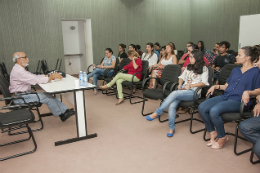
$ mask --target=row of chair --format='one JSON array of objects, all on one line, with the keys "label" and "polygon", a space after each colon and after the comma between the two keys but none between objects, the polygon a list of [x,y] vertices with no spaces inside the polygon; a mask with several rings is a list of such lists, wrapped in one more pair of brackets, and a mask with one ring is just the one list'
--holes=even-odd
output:
[{"label": "row of chair", "polygon": [[[144,113],[145,104],[149,99],[156,100],[160,100],[160,105],[166,97],[173,91],[177,89],[178,83],[178,78],[181,73],[181,67],[178,65],[167,65],[164,69],[162,73],[161,78],[156,78],[156,85],[154,89],[147,89],[147,82],[153,77],[148,77],[148,66],[147,61],[143,61],[143,66],[142,79],[139,83],[131,82],[126,82],[122,83],[124,87],[129,87],[131,90],[130,94],[126,92],[127,96],[126,95],[125,99],[130,99],[130,103],[133,104],[142,102],[143,103],[141,112],[144,117],[152,113]],[[190,121],[190,132],[193,134],[204,131],[203,138],[206,142],[210,139],[206,139],[206,131],[205,127],[199,130],[193,131],[192,127],[193,121],[197,121],[203,123],[203,121],[194,117],[195,111],[201,103],[210,97],[221,95],[225,92],[216,90],[212,96],[206,96],[207,91],[214,83],[214,71],[211,67],[207,67],[209,72],[209,76],[208,81],[210,85],[208,86],[200,87],[196,90],[192,101],[182,101],[178,106],[182,108],[188,108],[190,111],[190,118],[175,122],[176,124],[188,121]],[[252,112],[254,104],[245,112],[244,108],[244,104],[242,101],[241,106],[240,113],[223,113],[221,116],[224,122],[224,123],[233,122],[237,123],[235,133],[230,133],[228,132],[225,134],[235,136],[234,151],[235,155],[240,155],[244,153],[248,152],[252,150],[252,148],[239,152],[237,150],[237,139],[239,138],[243,140],[247,140],[245,138],[238,135],[238,127],[240,122],[248,118],[252,117]],[[242,65],[230,64],[226,64],[223,68],[220,74],[219,79],[219,84],[224,85],[232,70],[236,67],[240,67]],[[143,90],[143,97],[138,96],[134,96],[132,90],[134,88]],[[128,63],[123,61],[119,65],[115,67],[114,71],[114,75]],[[113,78],[113,76],[109,77],[105,75],[98,78],[103,81],[103,85],[106,82],[110,82]],[[103,94],[110,95],[117,95],[116,88],[112,88],[113,92],[104,91]],[[132,102],[131,99],[137,97],[143,100],[136,102]],[[159,118],[159,122],[165,122],[169,120],[167,119],[162,120],[161,115]],[[253,163],[257,163],[252,160],[253,156],[253,150],[252,152],[250,160]],[[201,94],[201,98],[197,99],[197,95]],[[161,85],[161,89],[156,86]],[[252,98],[254,101],[256,99]]]}]

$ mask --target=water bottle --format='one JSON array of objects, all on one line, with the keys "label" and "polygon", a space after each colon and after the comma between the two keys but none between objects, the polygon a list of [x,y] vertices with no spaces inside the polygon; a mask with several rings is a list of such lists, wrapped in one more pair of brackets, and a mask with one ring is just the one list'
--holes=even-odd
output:
[{"label": "water bottle", "polygon": [[86,87],[87,87],[88,83],[87,75],[85,71],[83,74],[83,86]]},{"label": "water bottle", "polygon": [[82,86],[83,84],[83,75],[82,71],[80,71],[79,76],[79,86]]}]

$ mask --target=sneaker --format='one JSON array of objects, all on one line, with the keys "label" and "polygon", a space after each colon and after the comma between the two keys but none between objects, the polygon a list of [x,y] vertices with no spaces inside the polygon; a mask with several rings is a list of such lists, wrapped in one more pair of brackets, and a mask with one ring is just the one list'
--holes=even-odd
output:
[{"label": "sneaker", "polygon": [[76,113],[72,107],[72,109],[68,109],[65,111],[66,112],[60,115],[60,119],[64,122],[65,121],[70,117]]}]

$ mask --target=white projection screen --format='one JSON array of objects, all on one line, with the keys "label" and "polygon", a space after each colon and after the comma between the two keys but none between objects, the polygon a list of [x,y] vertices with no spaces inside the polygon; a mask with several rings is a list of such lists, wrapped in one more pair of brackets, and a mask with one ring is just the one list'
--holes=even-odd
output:
[{"label": "white projection screen", "polygon": [[251,46],[260,44],[260,14],[257,14],[253,15],[248,15],[240,16],[240,23],[239,36],[239,40],[238,49],[239,49],[244,46]]}]

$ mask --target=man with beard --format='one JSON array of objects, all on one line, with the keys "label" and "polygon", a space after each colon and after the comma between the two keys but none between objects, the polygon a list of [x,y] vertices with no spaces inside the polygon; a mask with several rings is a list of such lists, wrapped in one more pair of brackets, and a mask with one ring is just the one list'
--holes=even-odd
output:
[{"label": "man with beard", "polygon": [[19,95],[19,92],[27,92],[28,94],[24,95],[20,95],[25,99],[17,99],[13,101],[15,104],[19,104],[24,103],[24,101],[27,103],[32,102],[36,102],[40,101],[41,103],[46,104],[52,113],[55,117],[59,116],[62,121],[66,121],[69,117],[75,114],[75,111],[72,109],[68,109],[67,106],[57,99],[51,95],[46,93],[38,92],[37,91],[37,95],[35,94],[29,94],[28,90],[29,92],[31,89],[31,85],[41,84],[49,82],[56,79],[62,79],[61,75],[57,73],[55,73],[48,75],[36,75],[29,72],[25,70],[25,67],[29,64],[29,60],[25,53],[21,52],[16,52],[13,56],[13,62],[17,63],[13,66],[13,67],[10,74],[10,85],[9,87],[10,93],[14,93],[15,95]]},{"label": "man with beard", "polygon": [[219,43],[216,43],[213,49],[214,50],[210,50],[206,51],[205,56],[209,62],[210,64],[210,66],[212,66],[216,57],[219,55],[218,48],[219,50]]}]

